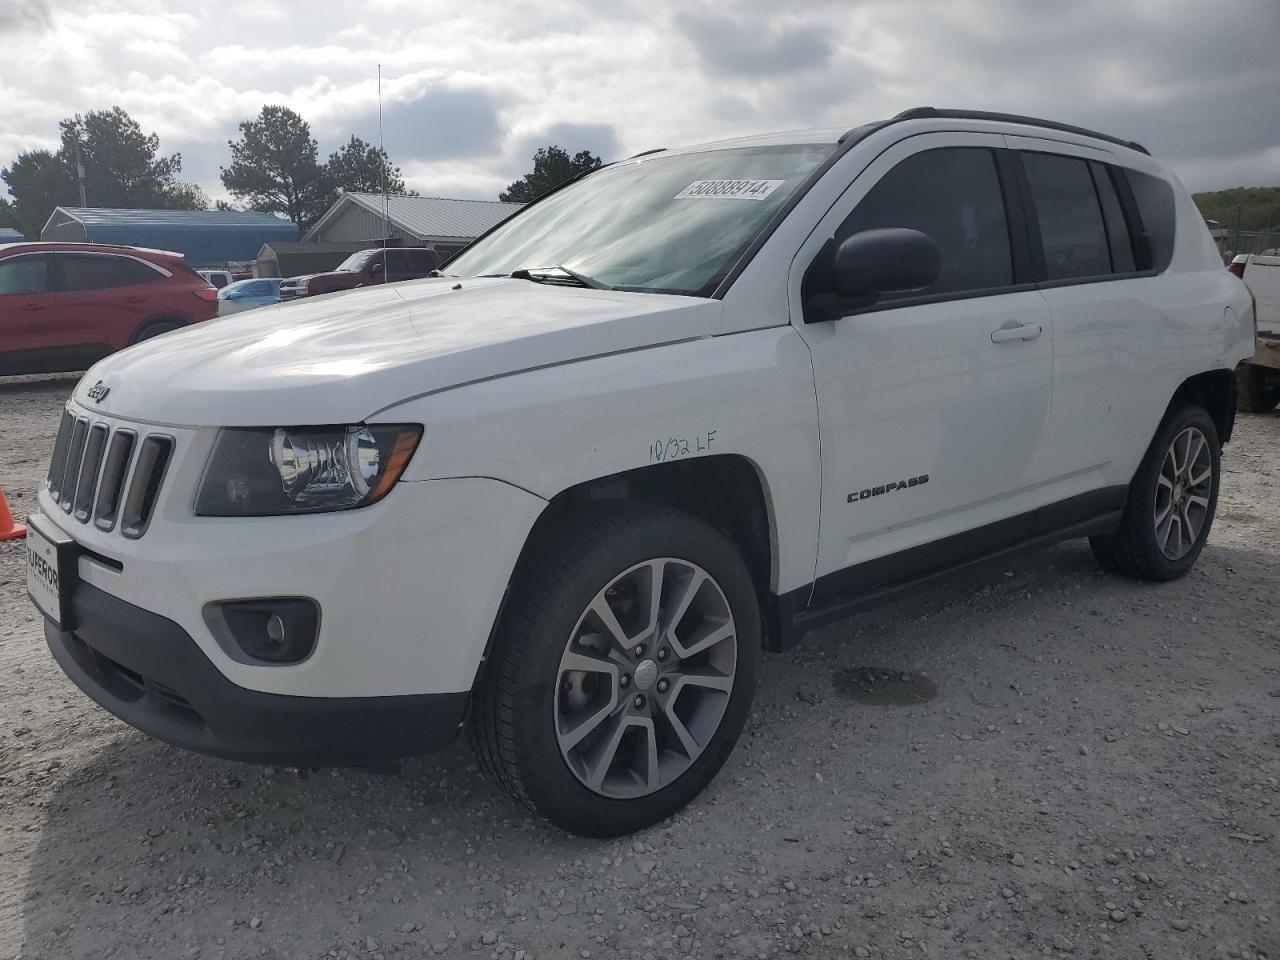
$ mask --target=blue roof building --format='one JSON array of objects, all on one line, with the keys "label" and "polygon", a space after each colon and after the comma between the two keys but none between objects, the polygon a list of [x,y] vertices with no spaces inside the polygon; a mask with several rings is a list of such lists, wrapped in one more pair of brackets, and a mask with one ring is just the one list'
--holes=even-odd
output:
[{"label": "blue roof building", "polygon": [[228,263],[253,261],[263,244],[275,241],[293,241],[299,238],[296,224],[267,213],[247,211],[163,210],[63,207],[54,210],[41,233],[41,241],[82,242],[139,246],[182,252],[190,267],[222,267]]}]

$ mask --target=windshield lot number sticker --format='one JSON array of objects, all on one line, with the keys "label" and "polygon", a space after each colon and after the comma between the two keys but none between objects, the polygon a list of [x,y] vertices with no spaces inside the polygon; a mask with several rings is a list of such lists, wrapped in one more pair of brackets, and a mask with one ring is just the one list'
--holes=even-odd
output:
[{"label": "windshield lot number sticker", "polygon": [[743,179],[737,180],[720,179],[722,180],[702,180],[694,181],[675,195],[674,199],[733,199],[762,200],[768,197],[784,180]]},{"label": "windshield lot number sticker", "polygon": [[673,460],[709,451],[715,439],[717,431],[713,429],[693,436],[672,437],[655,441],[650,448],[650,461],[655,463]]}]

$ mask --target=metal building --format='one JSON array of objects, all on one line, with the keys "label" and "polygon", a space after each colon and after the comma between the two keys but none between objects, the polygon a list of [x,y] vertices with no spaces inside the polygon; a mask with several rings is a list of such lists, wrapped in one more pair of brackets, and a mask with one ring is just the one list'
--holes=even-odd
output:
[{"label": "metal building", "polygon": [[384,217],[384,197],[378,194],[344,193],[303,237],[303,241],[380,243],[384,237],[400,240],[404,246],[433,246],[445,259],[518,210],[522,204],[491,201],[393,195],[387,198]]},{"label": "metal building", "polygon": [[267,213],[248,211],[203,211],[61,207],[55,208],[41,233],[41,240],[133,245],[182,252],[190,267],[224,267],[228,264],[253,261],[262,245],[272,241],[292,241],[298,238],[298,228],[294,223]]}]

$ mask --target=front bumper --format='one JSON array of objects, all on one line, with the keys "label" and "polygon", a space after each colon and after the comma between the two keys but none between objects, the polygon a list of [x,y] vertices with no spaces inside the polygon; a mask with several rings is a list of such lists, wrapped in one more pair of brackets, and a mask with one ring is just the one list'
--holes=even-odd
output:
[{"label": "front bumper", "polygon": [[453,740],[464,718],[468,693],[336,698],[290,696],[252,691],[229,681],[177,623],[128,603],[88,584],[80,583],[72,597],[74,632],[63,632],[46,622],[46,640],[58,664],[87,695],[113,714],[147,734],[177,746],[209,755],[253,762],[303,766],[359,765],[413,755],[442,747]]}]

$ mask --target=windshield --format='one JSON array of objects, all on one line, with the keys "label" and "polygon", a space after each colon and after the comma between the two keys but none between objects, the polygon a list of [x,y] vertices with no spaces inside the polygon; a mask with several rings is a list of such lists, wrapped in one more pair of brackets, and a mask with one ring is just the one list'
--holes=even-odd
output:
[{"label": "windshield", "polygon": [[376,250],[364,250],[353,254],[343,261],[339,266],[335,268],[335,272],[358,272],[363,269],[378,251]]},{"label": "windshield", "polygon": [[446,275],[463,277],[509,275],[514,271],[561,266],[612,288],[709,296],[745,248],[804,179],[834,148],[834,143],[733,148],[670,156],[652,156],[607,167],[535,204],[465,250],[445,267]]}]

